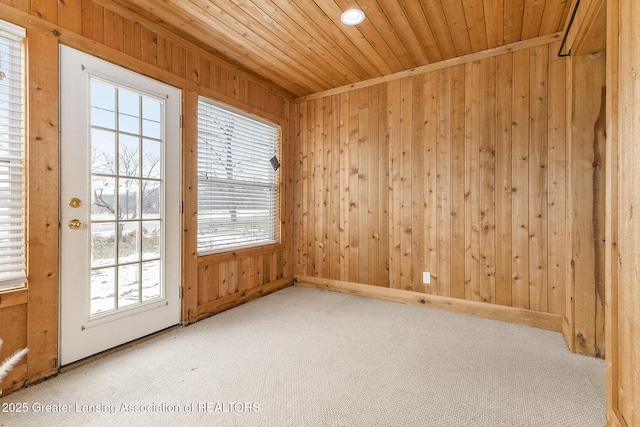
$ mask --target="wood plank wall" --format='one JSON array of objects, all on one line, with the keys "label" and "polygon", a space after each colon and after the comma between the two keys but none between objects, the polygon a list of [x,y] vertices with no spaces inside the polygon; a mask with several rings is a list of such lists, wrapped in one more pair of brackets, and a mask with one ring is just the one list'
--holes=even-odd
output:
[{"label": "wood plank wall", "polygon": [[609,172],[609,162],[607,158],[606,63],[606,27],[605,0],[584,0],[579,4],[571,30],[567,34],[567,42],[562,51],[573,53],[567,62],[567,128],[569,178],[567,187],[568,201],[568,245],[570,260],[567,279],[567,305],[563,332],[571,350],[584,354],[605,358],[605,263],[606,187],[605,177]]},{"label": "wood plank wall", "polygon": [[571,119],[569,133],[570,176],[568,191],[570,203],[568,215],[569,229],[570,266],[567,281],[567,317],[571,326],[565,333],[570,348],[579,353],[604,358],[605,352],[604,328],[605,296],[604,278],[605,272],[605,216],[606,132],[606,82],[605,74],[606,56],[604,52],[580,55],[571,58],[568,79],[571,79],[569,110]]},{"label": "wood plank wall", "polygon": [[[302,99],[297,106],[299,125],[296,172],[295,251],[295,275],[412,291],[562,315],[565,311],[567,255],[567,200],[566,61],[557,57],[559,42],[516,50],[417,75],[313,99]],[[423,284],[422,272],[431,272],[431,284]]]},{"label": "wood plank wall", "polygon": [[[27,358],[0,386],[5,393],[58,372],[58,335],[59,243],[58,239],[59,205],[58,48],[59,43],[81,50],[177,87],[183,90],[183,274],[183,306],[182,321],[186,324],[292,283],[293,279],[293,258],[291,241],[293,234],[293,178],[291,136],[293,132],[289,118],[293,96],[262,79],[225,62],[205,51],[161,29],[145,18],[125,15],[91,0],[0,0],[0,18],[27,28],[27,43],[29,78],[28,177],[28,288],[19,291],[0,293],[0,336],[4,341],[0,359],[25,346],[31,348]],[[209,97],[261,116],[280,124],[283,130],[282,177],[282,243],[257,251],[247,251],[215,257],[198,257],[196,251],[195,215],[197,210],[196,185],[197,122],[196,117],[198,95]]]},{"label": "wood plank wall", "polygon": [[640,260],[640,223],[635,220],[640,202],[640,170],[638,160],[640,156],[640,81],[637,73],[640,68],[640,29],[638,25],[640,10],[635,0],[606,1],[607,13],[607,160],[608,172],[607,177],[606,284],[607,332],[606,336],[607,356],[607,426],[640,426],[640,337],[640,289],[639,282]]}]

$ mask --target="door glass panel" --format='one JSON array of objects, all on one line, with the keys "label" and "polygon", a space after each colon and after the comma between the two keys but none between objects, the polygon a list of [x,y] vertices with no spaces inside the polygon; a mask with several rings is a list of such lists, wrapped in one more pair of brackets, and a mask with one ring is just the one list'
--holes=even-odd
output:
[{"label": "door glass panel", "polygon": [[132,222],[124,222],[119,223],[119,237],[118,239],[119,263],[126,263],[135,262],[140,259],[140,245],[139,238],[140,234],[139,230],[140,226],[139,222],[134,221]]},{"label": "door glass panel", "polygon": [[125,134],[119,134],[119,176],[126,176],[135,177],[139,176],[140,160],[140,152],[141,154],[139,137]]},{"label": "door glass panel", "polygon": [[98,80],[92,79],[91,84],[91,123],[92,127],[99,127],[111,129],[115,129],[116,125],[116,87],[110,84]]},{"label": "door glass panel", "polygon": [[160,217],[160,181],[143,180],[142,199],[142,215],[144,219],[154,219]]},{"label": "door glass panel", "polygon": [[118,307],[124,307],[139,303],[139,270],[140,264],[134,264],[122,265],[118,267]]},{"label": "door glass panel", "polygon": [[92,267],[97,267],[115,264],[116,244],[116,222],[103,222],[101,223],[94,223],[91,230],[92,242],[91,261]]},{"label": "door glass panel", "polygon": [[90,294],[91,302],[90,307],[92,315],[107,311],[110,311],[116,308],[115,303],[115,287],[116,283],[115,278],[115,268],[112,267],[108,268],[92,269],[91,274],[91,290]]},{"label": "door glass panel", "polygon": [[160,295],[161,290],[160,286],[161,280],[161,265],[159,260],[156,261],[146,262],[142,264],[142,297],[143,301],[158,298]]},{"label": "door glass panel", "polygon": [[143,221],[142,226],[142,259],[144,260],[159,259],[162,239],[161,232],[161,221]]},{"label": "door glass panel", "polygon": [[115,132],[107,130],[93,128],[91,132],[92,148],[91,154],[92,158],[92,169],[95,174],[104,174],[113,175],[115,172],[115,155],[116,151],[115,142]]},{"label": "door glass panel", "polygon": [[140,198],[139,181],[138,179],[130,179],[120,178],[118,191],[119,197],[118,216],[120,220],[133,220],[138,218],[140,210],[139,205]]},{"label": "door glass panel", "polygon": [[145,178],[158,179],[161,175],[161,144],[159,140],[144,139],[143,145],[143,149],[142,168],[143,166],[142,176]]},{"label": "door glass panel", "polygon": [[147,137],[159,139],[161,138],[161,122],[157,119],[160,117],[161,107],[161,103],[157,100],[146,97],[142,97],[143,117],[143,130],[142,134]]},{"label": "door glass panel", "polygon": [[92,221],[112,221],[116,219],[117,201],[115,194],[116,189],[115,186],[116,181],[114,177],[105,176],[96,174],[92,176],[91,182],[92,180],[91,199],[92,197],[91,213]]},{"label": "door glass panel", "polygon": [[140,133],[140,94],[120,88],[118,90],[118,106],[119,110],[118,119],[119,120],[118,127],[119,131],[139,135]]},{"label": "door glass panel", "polygon": [[91,316],[145,303],[163,297],[162,267],[163,209],[161,204],[164,185],[162,169],[163,140],[162,135],[164,101],[92,78],[91,89],[92,108],[91,129],[91,196],[92,202],[91,213]]}]

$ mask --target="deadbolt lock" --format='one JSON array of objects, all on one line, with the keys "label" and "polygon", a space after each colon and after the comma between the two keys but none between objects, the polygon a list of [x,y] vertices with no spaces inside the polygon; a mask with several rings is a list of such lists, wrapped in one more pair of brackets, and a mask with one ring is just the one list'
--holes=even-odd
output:
[{"label": "deadbolt lock", "polygon": [[75,208],[77,208],[81,206],[82,204],[81,200],[77,198],[73,197],[75,198],[71,198],[68,203],[70,207]]}]

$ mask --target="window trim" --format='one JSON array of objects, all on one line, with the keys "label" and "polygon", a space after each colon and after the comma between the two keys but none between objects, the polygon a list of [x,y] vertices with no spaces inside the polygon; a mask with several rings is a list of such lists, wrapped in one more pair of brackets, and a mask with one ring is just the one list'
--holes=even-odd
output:
[{"label": "window trim", "polygon": [[[275,239],[271,241],[264,241],[208,250],[198,250],[198,219],[197,214],[195,222],[196,227],[195,246],[199,266],[202,262],[214,260],[218,262],[235,259],[240,257],[257,255],[284,250],[283,235],[284,189],[283,173],[284,165],[282,165],[285,123],[280,117],[274,116],[268,118],[256,113],[249,107],[245,110],[217,100],[200,93],[197,98],[196,109],[197,115],[196,136],[196,186],[199,180],[198,153],[200,145],[199,130],[199,106],[202,102],[244,117],[254,120],[259,123],[278,129],[278,138],[276,150],[277,157],[281,164],[275,172],[275,215],[274,225]],[[198,205],[199,191],[196,187],[196,207]]]}]

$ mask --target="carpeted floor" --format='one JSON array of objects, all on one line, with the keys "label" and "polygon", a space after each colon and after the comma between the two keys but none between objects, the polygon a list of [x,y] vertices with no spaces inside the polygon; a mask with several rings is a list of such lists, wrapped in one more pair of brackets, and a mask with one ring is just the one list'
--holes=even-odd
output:
[{"label": "carpeted floor", "polygon": [[171,426],[185,425],[228,426],[562,426],[605,426],[605,361],[570,353],[560,333],[407,305],[299,287],[291,287],[213,317],[122,350],[0,399],[0,426],[78,426],[82,425]]}]

